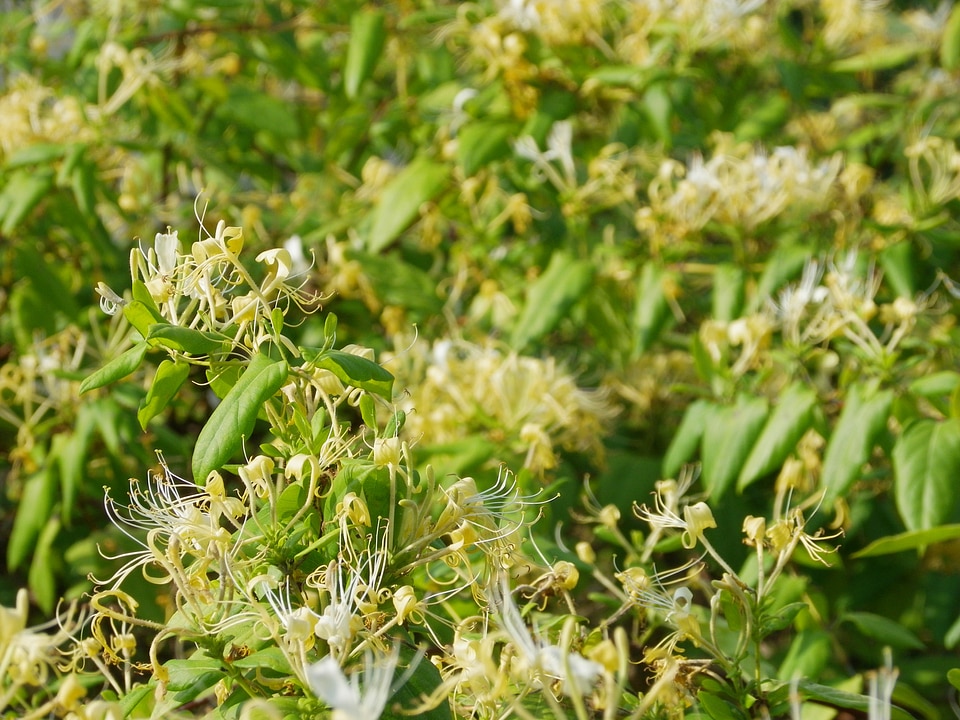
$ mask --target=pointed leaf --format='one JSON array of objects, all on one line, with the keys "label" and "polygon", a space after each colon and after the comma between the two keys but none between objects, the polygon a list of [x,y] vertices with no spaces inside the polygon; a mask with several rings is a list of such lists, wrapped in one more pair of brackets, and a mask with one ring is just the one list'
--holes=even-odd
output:
[{"label": "pointed leaf", "polygon": [[523,311],[511,336],[510,344],[517,350],[521,350],[529,343],[552,331],[589,286],[593,273],[591,265],[585,261],[578,260],[566,253],[557,251],[553,254],[546,269],[529,289]]},{"label": "pointed leaf", "polygon": [[305,360],[330,371],[345,384],[355,387],[380,395],[388,400],[392,399],[392,391],[394,376],[379,364],[366,358],[343,351],[329,350],[319,352],[305,348],[300,348]]},{"label": "pointed leaf", "polygon": [[378,11],[364,10],[353,15],[351,19],[350,38],[344,70],[344,89],[348,98],[355,98],[363,82],[371,76],[378,60],[381,57],[386,36],[384,14]]},{"label": "pointed leaf", "polygon": [[637,287],[636,303],[633,315],[634,345],[634,357],[639,356],[649,349],[662,330],[669,316],[669,306],[664,290],[665,271],[658,263],[649,260],[641,269]]},{"label": "pointed leaf", "polygon": [[177,393],[189,375],[191,365],[181,360],[174,361],[167,359],[160,363],[155,374],[153,381],[145,399],[141,403],[137,415],[141,428],[145,430],[150,419],[162,412]]},{"label": "pointed leaf", "polygon": [[662,468],[662,476],[668,478],[674,478],[683,465],[691,459],[701,442],[707,419],[716,408],[714,404],[704,400],[696,400],[688,406],[678,429],[671,442],[663,459]]},{"label": "pointed leaf", "polygon": [[418,216],[422,205],[436,197],[446,184],[448,176],[448,167],[423,157],[417,157],[384,187],[378,204],[373,212],[371,230],[367,242],[367,249],[372,253],[378,253],[400,235]]},{"label": "pointed leaf", "polygon": [[460,129],[457,138],[457,157],[466,177],[471,177],[489,163],[499,159],[509,154],[510,150],[509,138],[514,131],[513,126],[504,122],[486,121],[478,121],[469,124]]},{"label": "pointed leaf", "polygon": [[893,450],[896,502],[901,516],[909,530],[928,529],[947,522],[955,512],[960,494],[960,420],[954,419],[943,421],[921,419],[908,426],[897,440]]},{"label": "pointed leaf", "polygon": [[760,434],[768,414],[768,405],[765,398],[751,398],[741,395],[734,406],[717,407],[706,422],[702,441],[703,481],[712,501],[719,500],[734,481]]},{"label": "pointed leaf", "polygon": [[244,440],[250,439],[257,416],[263,406],[286,382],[289,370],[287,362],[274,360],[263,353],[258,353],[252,359],[240,377],[211,415],[199,434],[192,463],[195,483],[202,484],[211,471],[219,469],[241,450]]},{"label": "pointed leaf", "polygon": [[146,342],[140,342],[109,362],[104,366],[87,377],[81,384],[79,390],[80,394],[106,385],[127,376],[136,370],[140,365],[149,346]]},{"label": "pointed leaf", "polygon": [[20,169],[11,173],[0,197],[0,232],[8,236],[25,220],[28,215],[52,189],[54,182],[54,174],[48,170],[39,171]]},{"label": "pointed leaf", "polygon": [[226,339],[222,336],[215,333],[200,331],[195,329],[164,323],[150,325],[146,340],[157,340],[162,345],[174,350],[200,356],[222,351],[225,347]]},{"label": "pointed leaf", "polygon": [[40,532],[50,515],[54,502],[56,478],[50,466],[46,466],[25,480],[19,501],[15,520],[7,542],[7,565],[11,571],[18,569],[25,559],[30,556]]},{"label": "pointed leaf", "polygon": [[920,549],[932,544],[960,538],[960,524],[951,524],[949,525],[941,525],[923,530],[911,530],[882,538],[874,541],[864,548],[854,553],[851,557],[856,558],[869,557]]},{"label": "pointed leaf", "polygon": [[894,648],[903,649],[923,650],[926,646],[916,635],[895,621],[882,615],[866,612],[847,612],[842,615],[841,620],[852,623],[863,635],[876,640],[883,645],[888,645]]},{"label": "pointed leaf", "polygon": [[825,491],[824,504],[829,507],[838,498],[845,494],[860,474],[862,466],[868,461],[873,448],[881,433],[885,429],[893,397],[892,391],[882,391],[870,396],[864,385],[851,385],[846,395],[844,407],[828,442],[824,457],[822,472],[822,483]]},{"label": "pointed leaf", "polygon": [[811,424],[817,399],[816,393],[803,383],[797,382],[789,387],[771,415],[740,473],[737,486],[740,491],[758,479],[781,467]]}]

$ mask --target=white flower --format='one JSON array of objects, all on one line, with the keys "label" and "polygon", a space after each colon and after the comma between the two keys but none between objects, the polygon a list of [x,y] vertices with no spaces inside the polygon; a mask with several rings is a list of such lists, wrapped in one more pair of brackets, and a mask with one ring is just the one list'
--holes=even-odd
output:
[{"label": "white flower", "polygon": [[336,658],[329,655],[306,668],[306,675],[311,691],[333,709],[333,720],[377,720],[382,714],[393,691],[393,679],[399,658],[399,646],[395,645],[390,654],[377,657],[368,649],[364,654],[363,670],[352,674],[348,680]]},{"label": "white flower", "polygon": [[491,585],[491,603],[498,615],[503,629],[511,641],[522,662],[530,669],[560,681],[564,695],[582,696],[591,689],[604,672],[603,666],[594,661],[533,636],[527,627],[511,594],[506,577],[501,577]]}]

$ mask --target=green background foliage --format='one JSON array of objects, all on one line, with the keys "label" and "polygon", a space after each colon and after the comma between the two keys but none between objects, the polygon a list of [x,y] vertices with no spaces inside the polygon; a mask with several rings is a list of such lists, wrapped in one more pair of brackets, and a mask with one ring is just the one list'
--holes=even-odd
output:
[{"label": "green background foliage", "polygon": [[[648,502],[655,481],[701,463],[694,491],[714,509],[720,553],[737,569],[751,562],[740,533],[745,517],[768,513],[788,464],[798,462],[818,498],[817,522],[845,531],[827,566],[798,562],[780,604],[807,603],[768,640],[764,672],[787,682],[800,672],[811,696],[845,707],[840,680],[881,663],[887,645],[902,673],[897,699],[917,717],[948,717],[948,682],[960,637],[960,380],[955,280],[959,280],[960,12],[891,4],[842,32],[829,3],[776,1],[743,10],[742,28],[705,27],[680,16],[645,20],[628,2],[559,3],[526,26],[497,2],[169,2],[9,4],[0,21],[0,528],[4,567],[0,604],[12,606],[17,586],[28,586],[39,616],[113,571],[98,549],[114,553],[127,542],[103,515],[103,488],[119,497],[161,450],[170,464],[198,478],[240,459],[264,405],[288,377],[285,359],[260,356],[239,376],[203,375],[162,355],[164,348],[211,353],[223,340],[162,323],[135,286],[123,313],[106,318],[94,288],[101,282],[124,294],[130,250],[166,230],[241,224],[253,253],[298,238],[308,287],[330,294],[323,310],[337,313],[337,341],[375,348],[392,374],[327,346],[322,319],[289,317],[282,322],[299,346],[320,349],[317,365],[374,394],[413,398],[408,426],[417,466],[488,477],[501,462],[518,470],[526,491],[545,486],[558,494],[534,532],[540,547],[554,548],[556,523],[566,547],[589,541],[604,564],[616,563],[616,543],[581,522],[585,477],[600,503],[618,506],[627,532],[641,529],[630,508]],[[469,348],[483,346],[559,365],[583,388],[601,388],[609,411],[544,425],[551,461],[533,465],[527,406],[510,416],[475,396],[440,433],[429,411],[444,402],[441,389],[430,390],[428,365],[449,351],[447,383],[467,391]],[[859,281],[860,319],[810,336],[792,336],[775,311],[813,261]],[[746,717],[743,701],[705,683],[697,696],[709,717]],[[736,173],[777,161],[797,185],[773,194]],[[802,186],[797,169],[826,176],[824,193]],[[657,550],[663,563],[679,558],[677,543]],[[727,161],[719,181],[696,173]]]}]

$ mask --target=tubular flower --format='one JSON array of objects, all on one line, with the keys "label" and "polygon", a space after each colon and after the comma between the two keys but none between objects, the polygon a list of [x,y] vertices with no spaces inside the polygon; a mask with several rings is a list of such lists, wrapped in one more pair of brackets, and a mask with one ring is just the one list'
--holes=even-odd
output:
[{"label": "tubular flower", "polygon": [[333,709],[333,720],[378,720],[382,714],[390,697],[394,691],[393,686],[394,675],[399,661],[399,645],[395,645],[389,654],[377,656],[369,649],[364,652],[363,669],[347,678],[340,663],[332,656],[328,655],[306,668],[307,681],[312,692]]}]

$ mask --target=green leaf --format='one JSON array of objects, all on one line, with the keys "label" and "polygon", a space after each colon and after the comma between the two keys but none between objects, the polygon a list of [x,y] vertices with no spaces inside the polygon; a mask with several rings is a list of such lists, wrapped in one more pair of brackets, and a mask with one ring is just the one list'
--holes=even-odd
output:
[{"label": "green leaf", "polygon": [[141,403],[137,415],[142,429],[146,430],[148,421],[163,411],[179,390],[189,375],[191,365],[181,360],[174,361],[167,359],[159,364],[152,383],[145,398]]},{"label": "green leaf", "polygon": [[36,544],[32,561],[28,574],[28,584],[37,603],[44,612],[49,614],[53,612],[57,599],[56,574],[57,560],[52,553],[53,543],[59,533],[61,525],[58,517],[54,516],[47,518]]},{"label": "green leaf", "polygon": [[659,335],[669,316],[669,306],[664,290],[666,274],[661,266],[653,261],[649,261],[641,268],[638,281],[636,302],[633,315],[634,347],[634,358],[648,350]]},{"label": "green leaf", "polygon": [[0,217],[3,221],[0,225],[0,231],[5,235],[10,235],[24,220],[27,216],[53,188],[54,182],[54,175],[52,171],[43,170],[39,171],[20,169],[10,174],[2,193],[0,193]]},{"label": "green leaf", "polygon": [[954,419],[943,421],[921,419],[909,425],[898,439],[892,453],[897,507],[908,529],[913,530],[929,529],[948,521],[955,514],[960,493],[960,420]]},{"label": "green leaf", "polygon": [[847,493],[853,483],[859,476],[863,465],[868,461],[874,445],[886,425],[893,396],[892,391],[881,391],[869,397],[869,391],[862,385],[854,384],[848,388],[843,409],[826,447],[822,471],[822,481],[825,492],[824,503],[828,508],[838,498]]},{"label": "green leaf", "polygon": [[960,524],[951,524],[949,525],[941,525],[927,529],[919,530],[911,530],[881,538],[872,542],[864,548],[854,553],[852,558],[863,558],[921,549],[930,545],[960,538]]},{"label": "green leaf", "polygon": [[54,503],[56,479],[51,466],[47,466],[28,477],[24,483],[12,529],[8,538],[7,551],[7,564],[10,570],[16,570],[30,554],[42,529],[50,516]]},{"label": "green leaf", "polygon": [[688,406],[663,459],[662,472],[663,477],[674,478],[684,463],[688,462],[694,454],[701,441],[707,419],[717,407],[712,403],[703,399],[695,401]]},{"label": "green leaf", "polygon": [[830,65],[830,70],[842,73],[853,73],[894,68],[909,61],[922,52],[926,51],[927,47],[919,43],[911,42],[907,43],[886,44],[860,54],[834,61]]},{"label": "green leaf", "polygon": [[146,342],[140,342],[109,362],[104,366],[84,379],[79,388],[80,394],[109,384],[125,377],[133,372],[140,366],[149,346]]},{"label": "green leaf", "polygon": [[706,421],[701,447],[703,481],[712,501],[719,500],[732,484],[751,451],[767,417],[768,405],[765,398],[751,398],[742,394],[733,406],[717,406]]},{"label": "green leaf", "polygon": [[960,669],[955,668],[948,671],[947,678],[951,685],[956,689],[960,690]]},{"label": "green leaf", "polygon": [[[853,693],[801,679],[797,685],[805,698],[832,707],[866,712],[870,707],[871,700],[867,696]],[[891,718],[898,720],[912,720],[912,716],[896,706],[891,706]]]},{"label": "green leaf", "polygon": [[743,307],[744,297],[744,273],[740,267],[730,264],[719,264],[714,270],[713,294],[712,299],[712,313],[715,320],[726,322],[732,321],[739,317]]},{"label": "green leaf", "polygon": [[697,693],[697,700],[707,715],[712,720],[746,720],[746,715],[738,708],[728,701],[711,693],[702,690]]},{"label": "green leaf", "polygon": [[464,176],[471,177],[489,163],[508,155],[510,151],[509,138],[514,129],[511,124],[493,121],[478,121],[467,124],[459,130],[457,137],[457,154],[458,160],[463,169]]},{"label": "green leaf", "polygon": [[171,349],[193,355],[206,355],[224,350],[227,340],[221,335],[166,323],[158,323],[150,326],[146,338],[148,342],[152,340]]},{"label": "green leaf", "polygon": [[60,470],[61,498],[61,512],[64,525],[71,525],[76,496],[85,476],[88,451],[94,431],[97,427],[96,412],[92,406],[82,405],[79,410],[72,430],[67,433],[61,433],[55,436],[51,453],[51,459],[55,459]]},{"label": "green leaf", "polygon": [[904,241],[886,247],[879,255],[880,264],[884,272],[884,278],[891,286],[896,294],[903,297],[912,297],[916,294],[914,262],[915,255],[914,250],[910,242]]},{"label": "green leaf", "polygon": [[378,11],[364,10],[353,15],[351,19],[350,38],[344,70],[344,89],[347,97],[352,99],[356,97],[363,82],[371,76],[378,60],[382,54],[386,35],[384,14]]},{"label": "green leaf", "polygon": [[779,468],[795,448],[798,442],[810,426],[817,401],[817,394],[804,383],[796,382],[785,391],[776,408],[769,418],[739,475],[737,486],[739,492],[755,481]]},{"label": "green leaf", "polygon": [[446,185],[449,173],[448,168],[425,157],[421,156],[415,159],[396,176],[387,183],[383,190],[378,204],[374,209],[372,215],[372,225],[367,242],[367,249],[372,253],[378,253],[400,235],[418,216],[422,205],[434,199]]},{"label": "green leaf", "polygon": [[261,131],[282,139],[291,140],[300,136],[300,125],[291,103],[249,87],[231,83],[228,97],[218,105],[218,110],[225,118],[250,131]]},{"label": "green leaf", "polygon": [[20,148],[9,154],[3,164],[8,171],[25,165],[46,164],[63,157],[70,147],[70,145],[49,143],[35,143]]},{"label": "green leaf", "polygon": [[191,658],[169,660],[163,664],[169,675],[167,690],[174,694],[174,699],[179,703],[189,703],[211,688],[226,675],[221,660],[196,653]]},{"label": "green leaf", "polygon": [[941,66],[946,70],[952,72],[960,69],[960,5],[954,5],[941,36],[940,59]]},{"label": "green leaf", "polygon": [[803,629],[795,635],[786,656],[777,671],[777,675],[781,680],[789,681],[796,677],[819,677],[832,656],[832,640],[830,634],[818,628]]},{"label": "green leaf", "polygon": [[292,671],[287,657],[279,647],[273,645],[257,651],[244,658],[241,658],[231,663],[234,667],[254,669],[267,669],[272,670],[280,675],[290,675]]},{"label": "green leaf", "polygon": [[[381,717],[385,720],[403,720],[410,717],[409,711],[413,708],[420,706],[424,697],[433,697],[442,683],[442,678],[436,667],[418,651],[405,644],[400,646],[400,660],[398,667],[400,672],[416,663],[415,668],[388,704],[388,708]],[[452,716],[449,703],[443,702],[433,709],[417,712],[416,717],[428,720],[451,720]],[[400,712],[393,712],[394,705],[399,708]]]},{"label": "green leaf", "polygon": [[144,338],[148,336],[151,327],[158,322],[163,322],[163,319],[158,312],[154,312],[147,304],[137,300],[133,300],[123,306],[123,312],[124,316],[130,323]]},{"label": "green leaf", "polygon": [[566,252],[558,251],[552,255],[547,268],[529,289],[522,313],[511,335],[510,343],[516,350],[521,350],[533,341],[552,331],[587,289],[593,276],[593,270],[588,262],[575,259]]},{"label": "green leaf", "polygon": [[263,406],[286,382],[289,370],[287,362],[274,360],[263,353],[257,353],[252,359],[236,383],[213,412],[199,434],[192,463],[194,481],[201,485],[211,471],[219,469],[241,450],[244,441],[250,438],[258,414]]},{"label": "green leaf", "polygon": [[800,273],[805,264],[810,258],[810,249],[805,245],[787,245],[782,247],[778,246],[766,261],[763,272],[758,282],[757,289],[753,295],[748,307],[749,312],[754,312],[782,286]]},{"label": "green leaf", "polygon": [[894,648],[921,650],[925,647],[924,643],[906,628],[889,618],[869,612],[847,612],[842,615],[841,620],[852,623],[863,635],[876,640],[883,645],[888,645]]},{"label": "green leaf", "polygon": [[946,370],[922,376],[912,381],[909,385],[909,391],[913,394],[928,398],[948,395],[955,391],[960,384],[960,373],[953,371]]},{"label": "green leaf", "polygon": [[306,361],[312,363],[317,367],[329,370],[344,383],[379,395],[388,400],[392,400],[393,375],[379,364],[366,358],[342,351],[332,350],[317,351],[306,348],[299,348]]}]

